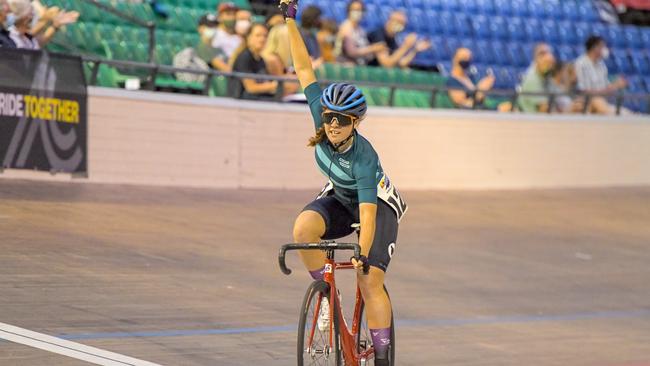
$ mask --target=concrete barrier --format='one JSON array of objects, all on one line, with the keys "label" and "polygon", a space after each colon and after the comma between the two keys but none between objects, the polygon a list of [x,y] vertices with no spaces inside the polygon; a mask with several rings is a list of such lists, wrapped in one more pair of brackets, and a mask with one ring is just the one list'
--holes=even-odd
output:
[{"label": "concrete barrier", "polygon": [[[360,130],[374,145],[389,176],[401,189],[513,189],[650,185],[650,119],[646,117],[555,116],[454,111],[377,108],[372,107]],[[325,181],[314,164],[313,149],[306,147],[307,138],[313,134],[313,124],[306,106],[237,101],[228,99],[145,92],[129,92],[117,89],[91,88],[89,103],[89,178],[71,180],[82,182],[225,188],[316,189]],[[6,170],[0,177],[15,178],[70,180],[70,176]]]}]

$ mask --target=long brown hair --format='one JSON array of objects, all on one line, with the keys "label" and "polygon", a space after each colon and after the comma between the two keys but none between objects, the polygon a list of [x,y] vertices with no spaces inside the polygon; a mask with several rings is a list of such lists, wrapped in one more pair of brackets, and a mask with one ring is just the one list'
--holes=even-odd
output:
[{"label": "long brown hair", "polygon": [[321,142],[325,140],[326,136],[325,128],[322,125],[316,132],[315,136],[313,136],[309,138],[309,142],[307,146],[313,147],[317,145]]}]

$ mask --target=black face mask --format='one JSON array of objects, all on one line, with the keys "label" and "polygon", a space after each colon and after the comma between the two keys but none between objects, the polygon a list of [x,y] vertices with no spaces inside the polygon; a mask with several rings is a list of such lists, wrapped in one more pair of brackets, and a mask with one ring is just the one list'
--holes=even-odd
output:
[{"label": "black face mask", "polygon": [[459,60],[459,65],[463,70],[467,70],[471,65],[472,64],[471,60],[461,60],[460,62]]}]

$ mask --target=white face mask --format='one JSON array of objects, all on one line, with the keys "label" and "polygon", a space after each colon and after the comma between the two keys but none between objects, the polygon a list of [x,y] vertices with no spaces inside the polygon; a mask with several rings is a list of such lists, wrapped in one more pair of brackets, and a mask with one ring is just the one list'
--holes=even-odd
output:
[{"label": "white face mask", "polygon": [[247,20],[237,20],[235,26],[235,32],[241,35],[243,35],[247,33],[251,26],[251,21]]},{"label": "white face mask", "polygon": [[214,28],[204,28],[202,32],[202,36],[206,39],[212,40],[214,37],[216,33],[216,29]]},{"label": "white face mask", "polygon": [[16,18],[14,13],[8,13],[6,16],[5,23],[5,27],[8,28],[12,27],[15,23]]},{"label": "white face mask", "polygon": [[363,16],[363,11],[357,10],[354,10],[350,11],[350,19],[357,22],[361,20]]},{"label": "white face mask", "polygon": [[606,47],[604,47],[601,52],[601,55],[603,59],[608,59],[610,55],[610,52],[608,48]]}]

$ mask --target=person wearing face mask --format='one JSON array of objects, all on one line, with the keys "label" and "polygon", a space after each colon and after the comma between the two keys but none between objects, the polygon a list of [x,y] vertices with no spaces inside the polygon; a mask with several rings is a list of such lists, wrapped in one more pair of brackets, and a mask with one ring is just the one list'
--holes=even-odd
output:
[{"label": "person wearing face mask", "polygon": [[368,37],[371,43],[385,43],[387,47],[384,51],[377,53],[377,57],[368,64],[390,68],[397,66],[402,67],[408,67],[417,54],[430,48],[432,44],[425,40],[417,41],[417,34],[413,33],[408,34],[401,45],[397,45],[396,35],[404,30],[407,22],[407,17],[405,13],[401,11],[393,11],[384,26],[370,33]]},{"label": "person wearing face mask", "polygon": [[[546,93],[550,92],[550,75],[556,63],[551,47],[545,43],[538,43],[534,49],[533,61],[524,76],[521,86],[522,93]],[[540,95],[522,95],[519,99],[519,105],[521,110],[528,113],[543,112],[547,112],[549,107],[549,97]]]},{"label": "person wearing face mask", "polygon": [[471,109],[475,107],[475,101],[477,108],[486,109],[484,91],[489,91],[493,86],[495,82],[495,77],[491,73],[486,76],[477,83],[475,83],[472,77],[468,72],[472,63],[472,52],[466,48],[459,48],[456,52],[452,62],[453,65],[451,75],[447,82],[447,87],[451,89],[448,91],[449,97],[454,105],[458,108]]},{"label": "person wearing face mask", "polygon": [[10,11],[9,6],[7,0],[0,0],[0,48],[16,48],[15,42],[11,39],[10,34],[7,28],[13,26],[14,19],[14,15],[9,12]]},{"label": "person wearing face mask", "polygon": [[627,81],[622,77],[618,77],[614,82],[610,82],[608,76],[608,70],[604,60],[610,57],[610,52],[604,39],[598,36],[590,36],[585,44],[586,53],[576,59],[575,64],[578,91],[588,94],[601,94],[592,96],[588,110],[593,113],[604,114],[615,114],[616,108],[607,101],[603,94],[611,94],[619,90],[627,87]]},{"label": "person wearing face mask", "polygon": [[313,68],[316,69],[322,65],[323,61],[321,54],[320,46],[316,35],[321,27],[321,18],[322,12],[320,8],[311,4],[310,6],[306,7],[302,14],[300,27],[299,29],[306,46],[311,59]]},{"label": "person wearing face mask", "polygon": [[236,33],[242,37],[245,37],[252,24],[252,14],[249,10],[241,9],[236,12],[236,18],[235,29]]},{"label": "person wearing face mask", "polygon": [[37,39],[30,34],[34,16],[34,10],[30,1],[26,0],[9,0],[9,5],[11,13],[15,16],[14,24],[9,29],[10,37],[18,48],[36,50],[40,49],[40,45]]},{"label": "person wearing face mask", "polygon": [[242,43],[242,36],[238,35],[235,30],[236,20],[236,13],[239,9],[233,2],[224,2],[219,4],[218,9],[218,14],[217,18],[219,25],[216,29],[212,42],[214,48],[223,50],[228,59],[230,60]]},{"label": "person wearing face mask", "polygon": [[216,34],[218,24],[217,17],[213,14],[206,14],[200,18],[197,29],[200,36],[199,42],[195,48],[197,56],[201,59],[213,69],[226,72],[231,70],[228,64],[228,57],[223,49],[213,47],[212,42]]},{"label": "person wearing face mask", "polygon": [[337,36],[336,45],[339,62],[362,65],[366,65],[383,52],[387,50],[387,45],[383,42],[374,43],[370,44],[365,30],[360,24],[363,17],[365,8],[363,2],[357,0],[353,0],[348,3],[347,10],[348,17],[341,25]]}]

